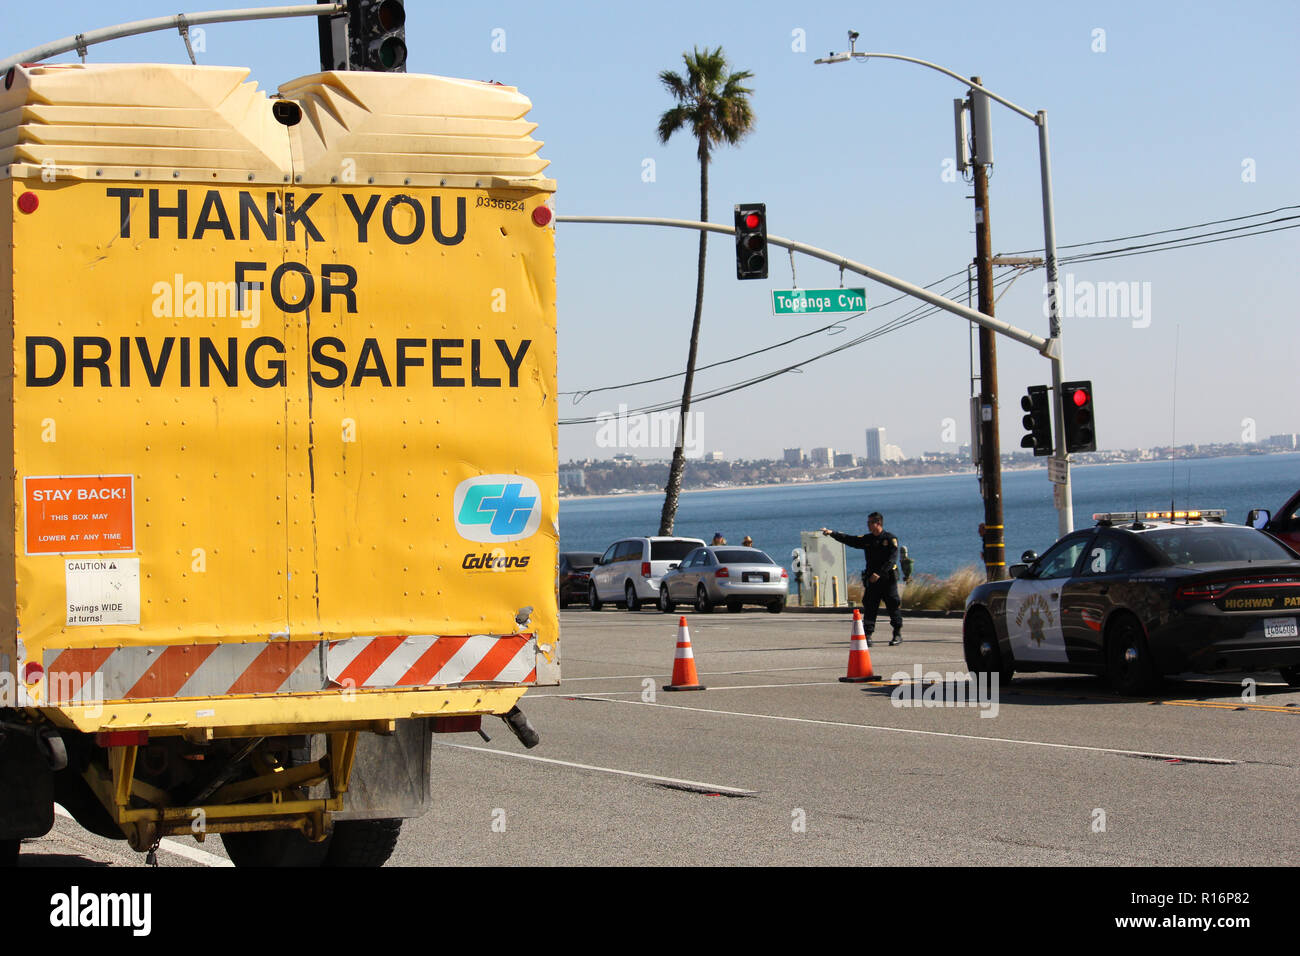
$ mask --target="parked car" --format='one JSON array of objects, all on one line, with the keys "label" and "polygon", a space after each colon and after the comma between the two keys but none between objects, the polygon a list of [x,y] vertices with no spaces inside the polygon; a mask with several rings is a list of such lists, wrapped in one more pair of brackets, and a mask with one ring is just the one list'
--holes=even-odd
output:
[{"label": "parked car", "polygon": [[746,603],[764,606],[772,613],[779,613],[785,608],[789,586],[788,573],[760,549],[724,546],[699,547],[686,556],[680,564],[667,572],[660,583],[658,604],[661,611],[671,613],[678,603],[693,603],[697,611],[709,614],[715,605],[725,604],[730,611],[739,612]]},{"label": "parked car", "polygon": [[1300,490],[1285,503],[1275,517],[1268,509],[1254,509],[1247,514],[1246,524],[1257,529],[1262,530],[1283,542],[1294,550],[1300,551]]},{"label": "parked car", "polygon": [[966,663],[973,672],[998,672],[1005,681],[1016,671],[1104,673],[1119,694],[1141,695],[1168,674],[1277,669],[1291,686],[1300,686],[1300,555],[1279,542],[1250,528],[1221,523],[1222,512],[1127,512],[1094,515],[1098,525],[1066,535],[1040,556],[1026,551],[1022,563],[1008,568],[1012,580],[986,583],[975,588],[968,599],[962,628]]},{"label": "parked car", "polygon": [[704,545],[701,539],[673,537],[634,537],[621,540],[610,546],[591,570],[588,591],[588,603],[591,610],[600,610],[604,602],[612,602],[631,611],[639,611],[643,603],[657,601],[661,576],[693,550]]},{"label": "parked car", "polygon": [[557,580],[558,603],[560,608],[566,608],[570,602],[586,600],[590,579],[589,572],[601,555],[597,552],[562,552],[559,557]]}]

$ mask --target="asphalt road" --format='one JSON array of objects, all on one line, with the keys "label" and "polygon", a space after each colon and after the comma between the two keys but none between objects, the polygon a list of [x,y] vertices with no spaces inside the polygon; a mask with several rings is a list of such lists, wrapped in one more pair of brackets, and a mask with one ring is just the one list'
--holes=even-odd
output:
[{"label": "asphalt road", "polygon": [[[1154,699],[1119,699],[1092,677],[1019,675],[991,701],[971,706],[899,706],[900,686],[911,691],[915,672],[963,672],[959,620],[909,619],[902,646],[871,649],[876,674],[906,677],[904,685],[840,683],[848,658],[849,620],[839,615],[769,614],[760,610],[688,617],[703,692],[667,694],[679,615],[611,610],[562,612],[562,687],[538,688],[521,703],[543,741],[527,752],[498,720],[486,721],[490,743],[470,734],[435,738],[433,811],[407,823],[390,865],[1068,865],[1298,865],[1300,857],[1294,802],[1299,761],[1300,697],[1272,673],[1258,674],[1255,700],[1244,700],[1236,677],[1170,681]],[[26,844],[20,865],[140,866],[144,859],[121,844],[95,838],[61,817],[49,836]],[[167,867],[224,864],[220,840],[201,845],[187,839],[166,841],[158,861]]]}]

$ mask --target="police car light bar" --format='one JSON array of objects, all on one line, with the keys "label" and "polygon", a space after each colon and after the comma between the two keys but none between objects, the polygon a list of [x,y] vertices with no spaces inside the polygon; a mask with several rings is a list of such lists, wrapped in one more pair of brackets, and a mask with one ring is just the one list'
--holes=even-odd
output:
[{"label": "police car light bar", "polygon": [[1203,520],[1222,521],[1226,514],[1225,509],[1203,509],[1199,510],[1151,511],[1138,511],[1103,513],[1093,513],[1093,521],[1108,523],[1133,522],[1144,520]]}]

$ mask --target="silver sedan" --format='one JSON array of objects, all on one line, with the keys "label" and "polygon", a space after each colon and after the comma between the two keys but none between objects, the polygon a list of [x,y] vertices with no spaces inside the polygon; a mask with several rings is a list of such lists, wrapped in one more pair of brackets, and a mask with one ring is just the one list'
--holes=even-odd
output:
[{"label": "silver sedan", "polygon": [[678,565],[671,566],[662,579],[659,594],[659,609],[665,613],[671,613],[679,603],[692,603],[699,613],[710,613],[715,605],[725,604],[730,611],[739,612],[746,603],[766,606],[771,613],[779,613],[785,608],[788,591],[788,573],[760,549],[720,545],[698,548],[687,554]]}]

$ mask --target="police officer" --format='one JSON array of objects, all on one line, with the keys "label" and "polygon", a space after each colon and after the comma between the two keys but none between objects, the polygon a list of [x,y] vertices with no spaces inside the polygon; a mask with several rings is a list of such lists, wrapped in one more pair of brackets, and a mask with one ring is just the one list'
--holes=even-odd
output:
[{"label": "police officer", "polygon": [[820,529],[821,533],[849,546],[862,549],[867,560],[863,575],[864,590],[863,603],[863,624],[868,646],[874,629],[880,602],[883,598],[893,630],[890,646],[901,644],[902,617],[900,611],[901,601],[898,588],[898,564],[899,552],[897,538],[883,530],[883,516],[878,512],[872,512],[868,517],[868,534],[856,536],[834,531],[825,527]]}]

